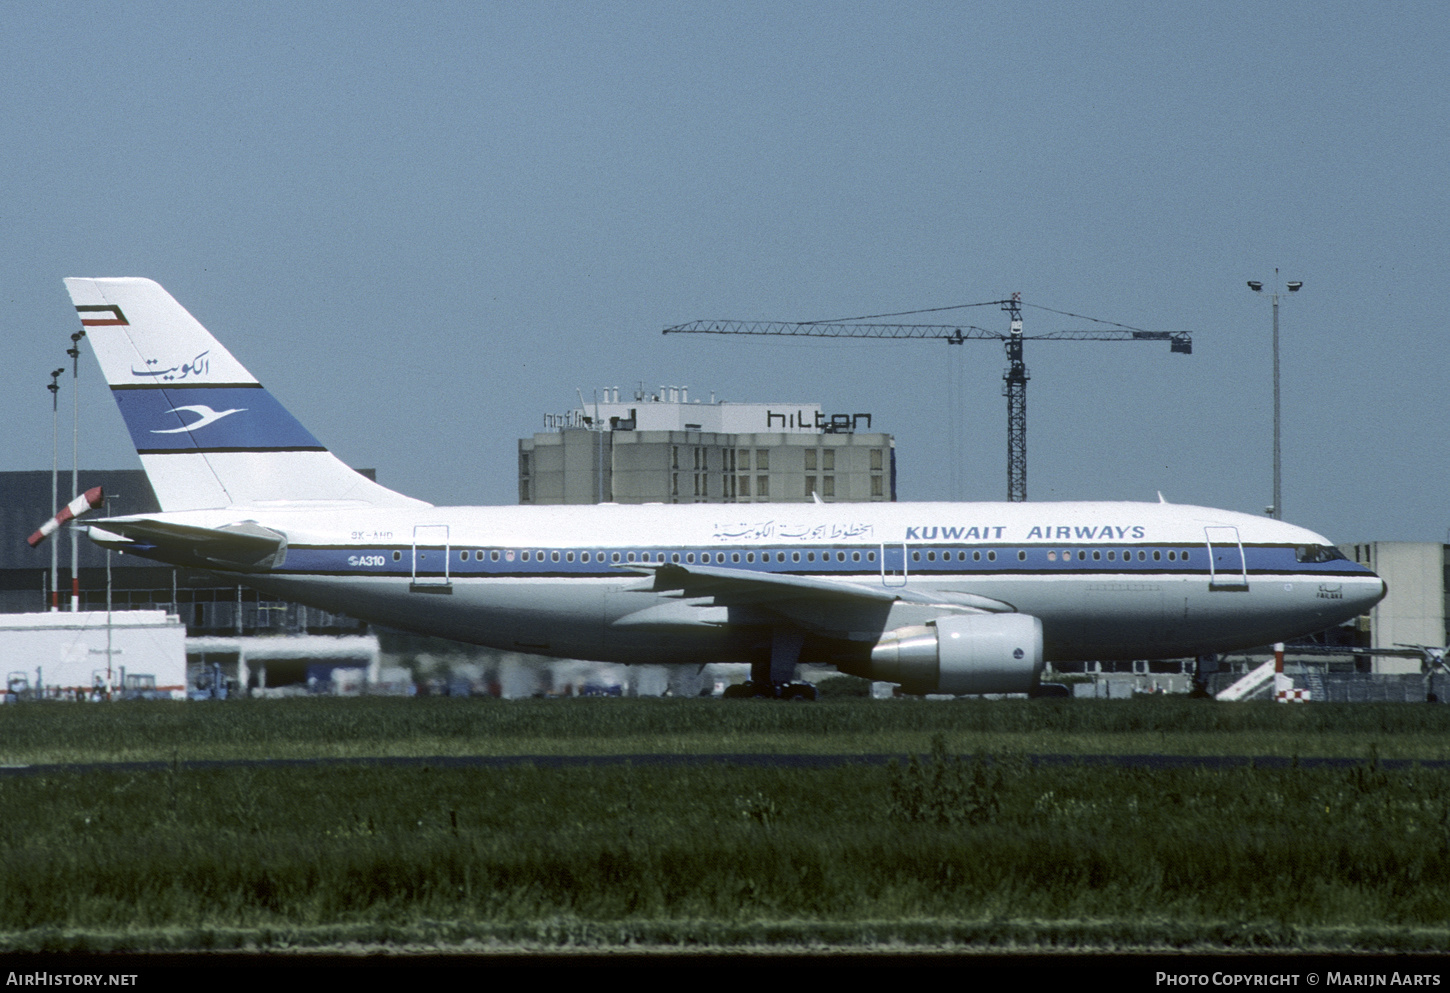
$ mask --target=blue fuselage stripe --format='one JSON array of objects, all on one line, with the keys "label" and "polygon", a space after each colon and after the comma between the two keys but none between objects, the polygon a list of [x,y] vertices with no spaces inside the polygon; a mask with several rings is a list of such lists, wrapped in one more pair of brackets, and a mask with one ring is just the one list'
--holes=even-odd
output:
[{"label": "blue fuselage stripe", "polygon": [[[1116,546],[1110,551],[1100,546],[966,546],[908,547],[904,555],[907,575],[920,579],[985,576],[1086,577],[1097,575],[1191,576],[1196,575],[1301,575],[1326,578],[1369,575],[1369,569],[1345,559],[1316,562],[1298,561],[1295,546],[1246,546],[1242,563],[1236,548],[1216,550],[1212,571],[1205,546]],[[854,576],[873,576],[882,573],[881,544],[824,546],[806,549],[796,546],[736,546],[727,551],[701,547],[567,548],[448,546],[447,574],[454,577],[618,577],[632,565],[701,565],[767,573]],[[419,560],[415,571],[412,545],[342,546],[291,546],[283,567],[273,572],[286,574],[379,575],[443,575],[443,546],[417,546]],[[900,544],[887,544],[887,572],[900,573],[903,555]]]}]

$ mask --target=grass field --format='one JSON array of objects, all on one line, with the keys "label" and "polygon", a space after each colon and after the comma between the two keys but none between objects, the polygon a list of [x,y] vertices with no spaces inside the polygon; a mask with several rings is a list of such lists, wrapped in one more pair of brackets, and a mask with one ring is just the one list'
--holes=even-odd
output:
[{"label": "grass field", "polygon": [[[1385,769],[1370,755],[1442,758],[1446,707],[1230,705],[1162,698],[1127,701],[829,701],[814,705],[698,700],[296,700],[201,704],[25,705],[0,710],[5,762],[87,762],[160,757],[172,764],[158,771],[107,770],[0,776],[0,948],[29,950],[332,947],[353,943],[397,947],[817,946],[1450,950],[1450,770]],[[404,754],[628,754],[657,752],[924,753],[908,763],[803,768],[731,765],[457,768],[377,767],[184,769],[186,758]],[[1185,752],[1367,756],[1354,768],[1133,768],[1032,765],[1025,753]]]},{"label": "grass field", "polygon": [[1236,755],[1367,758],[1372,744],[1381,758],[1450,760],[1450,708],[1399,704],[1225,704],[1166,696],[1125,700],[957,701],[830,699],[811,705],[701,699],[582,699],[501,701],[489,698],[312,698],[211,703],[126,702],[107,705],[46,703],[0,708],[0,764],[210,759],[493,755],[575,755],[783,753],[802,754],[905,754],[925,752],[939,736],[954,753]]}]

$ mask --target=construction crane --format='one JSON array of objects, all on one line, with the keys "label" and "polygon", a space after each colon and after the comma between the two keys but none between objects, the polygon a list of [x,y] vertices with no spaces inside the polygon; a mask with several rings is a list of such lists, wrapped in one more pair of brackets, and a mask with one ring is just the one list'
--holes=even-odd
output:
[{"label": "construction crane", "polygon": [[[1106,327],[1051,332],[1027,336],[1023,332],[1021,293],[1014,293],[1010,299],[826,322],[788,322],[703,320],[666,328],[663,334],[714,334],[902,340],[944,340],[949,345],[959,345],[968,340],[996,340],[1004,343],[1009,364],[1003,375],[1003,394],[1007,399],[1008,429],[1007,464],[1007,500],[1014,502],[1026,502],[1026,385],[1030,376],[1023,360],[1024,340],[1111,341],[1168,341],[1171,353],[1192,354],[1192,339],[1188,333],[1150,331],[1092,318],[1083,318]],[[1009,331],[1004,333],[970,325],[887,324],[859,323],[880,318],[983,306],[998,306],[1009,315]],[[1029,304],[1036,308],[1076,319],[1083,316]]]}]

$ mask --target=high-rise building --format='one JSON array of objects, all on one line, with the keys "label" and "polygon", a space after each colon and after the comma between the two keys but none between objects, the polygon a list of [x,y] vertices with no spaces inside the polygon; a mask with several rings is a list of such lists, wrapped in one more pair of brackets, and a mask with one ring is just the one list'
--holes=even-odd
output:
[{"label": "high-rise building", "polygon": [[690,400],[684,387],[661,387],[658,393],[635,392],[632,399],[621,400],[617,389],[607,389],[603,400],[545,418],[546,431],[519,441],[519,500],[520,504],[665,503],[747,503],[892,501],[896,493],[895,443],[890,435],[871,431],[871,413],[825,414],[817,403],[738,403]]}]

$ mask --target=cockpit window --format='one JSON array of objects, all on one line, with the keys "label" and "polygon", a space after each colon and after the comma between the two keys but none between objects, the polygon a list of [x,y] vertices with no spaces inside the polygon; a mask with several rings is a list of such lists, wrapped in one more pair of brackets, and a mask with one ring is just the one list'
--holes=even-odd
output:
[{"label": "cockpit window", "polygon": [[1321,563],[1347,558],[1336,546],[1315,545],[1304,545],[1295,547],[1297,562]]}]

